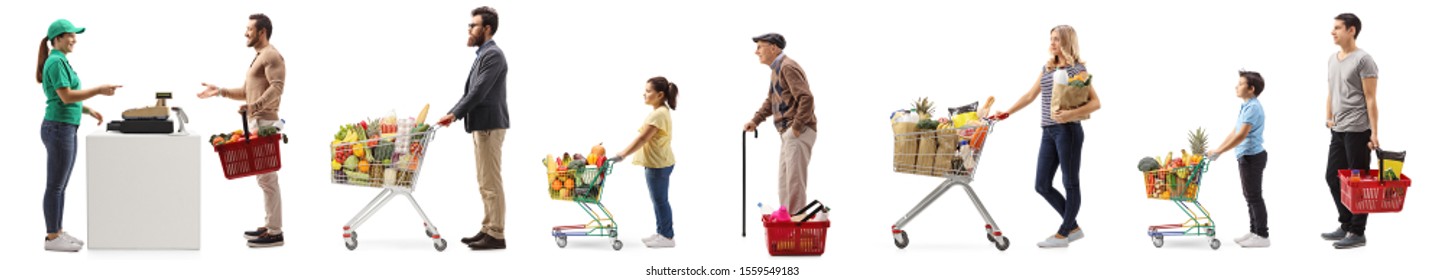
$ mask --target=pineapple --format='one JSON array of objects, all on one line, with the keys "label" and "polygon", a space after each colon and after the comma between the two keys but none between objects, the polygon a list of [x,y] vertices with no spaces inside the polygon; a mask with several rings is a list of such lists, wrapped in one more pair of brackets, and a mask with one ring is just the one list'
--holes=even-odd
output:
[{"label": "pineapple", "polygon": [[1200,161],[1207,151],[1208,141],[1206,131],[1201,127],[1187,134],[1191,150],[1194,155],[1196,155],[1194,159],[1189,159],[1195,164]]},{"label": "pineapple", "polygon": [[920,119],[931,119],[931,115],[933,111],[933,104],[925,96],[915,101],[913,105],[915,112],[919,115]]}]

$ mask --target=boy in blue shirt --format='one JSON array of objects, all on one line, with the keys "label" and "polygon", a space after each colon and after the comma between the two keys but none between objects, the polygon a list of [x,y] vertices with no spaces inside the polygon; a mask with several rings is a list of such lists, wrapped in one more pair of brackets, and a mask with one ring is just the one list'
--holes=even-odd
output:
[{"label": "boy in blue shirt", "polygon": [[1230,133],[1219,147],[1207,153],[1210,158],[1216,158],[1223,152],[1236,148],[1236,152],[1244,196],[1248,206],[1251,224],[1249,233],[1233,240],[1240,246],[1246,248],[1265,248],[1270,246],[1267,224],[1267,212],[1261,192],[1262,177],[1267,161],[1267,153],[1263,147],[1263,134],[1265,118],[1264,110],[1258,99],[1264,88],[1264,80],[1258,72],[1241,71],[1235,94],[1245,102],[1241,105],[1235,130]]}]

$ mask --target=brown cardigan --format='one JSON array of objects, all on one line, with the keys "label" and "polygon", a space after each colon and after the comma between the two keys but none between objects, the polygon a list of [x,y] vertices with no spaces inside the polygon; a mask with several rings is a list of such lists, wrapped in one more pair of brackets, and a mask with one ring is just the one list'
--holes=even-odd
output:
[{"label": "brown cardigan", "polygon": [[221,89],[220,94],[228,98],[245,101],[251,118],[265,120],[277,120],[285,77],[285,65],[283,57],[273,46],[267,46],[258,51],[247,73],[243,87],[237,88]]},{"label": "brown cardigan", "polygon": [[768,117],[772,116],[776,127],[780,133],[785,133],[788,128],[800,131],[803,127],[816,131],[817,127],[813,107],[813,97],[804,71],[795,61],[784,55],[778,65],[774,67],[768,94],[768,97],[754,116],[751,122],[759,124]]}]

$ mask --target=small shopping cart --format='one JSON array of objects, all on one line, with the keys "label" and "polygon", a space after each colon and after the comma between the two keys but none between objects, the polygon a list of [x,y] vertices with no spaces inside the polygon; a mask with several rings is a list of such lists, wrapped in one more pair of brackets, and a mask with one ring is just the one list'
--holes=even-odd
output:
[{"label": "small shopping cart", "polygon": [[585,211],[591,220],[585,224],[557,226],[553,227],[551,234],[560,248],[565,248],[568,243],[568,236],[586,236],[609,237],[613,250],[620,250],[624,245],[618,238],[618,226],[609,210],[604,206],[600,199],[607,176],[611,174],[615,160],[604,160],[599,164],[592,164],[576,170],[568,170],[564,172],[553,170],[548,171],[548,184],[554,184],[559,177],[564,181],[569,179],[573,181],[571,186],[564,185],[559,188],[549,187],[549,195],[553,200],[572,201]]},{"label": "small shopping cart", "polygon": [[[332,172],[332,179],[335,184],[380,188],[381,192],[373,199],[343,227],[343,236],[347,250],[354,250],[358,245],[358,235],[356,230],[394,197],[401,196],[408,200],[422,220],[427,238],[431,239],[434,248],[438,251],[444,251],[448,244],[441,236],[412,195],[421,173],[421,166],[426,154],[428,145],[433,139],[436,129],[428,127],[409,133],[401,133],[352,142],[339,142],[330,146],[334,153],[350,153],[369,160],[359,164],[358,168],[354,171],[348,166]],[[411,131],[409,128],[401,131]]]},{"label": "small shopping cart", "polygon": [[[1010,244],[971,186],[986,138],[993,131],[994,125],[999,119],[980,119],[980,124],[966,125],[959,127],[895,134],[894,167],[895,172],[943,178],[943,182],[892,226],[893,241],[898,248],[906,248],[910,241],[903,227],[954,186],[960,186],[968,195],[985,222],[984,228],[987,240],[995,245],[996,249],[1002,251],[1007,249]],[[905,125],[911,123],[899,123]]]},{"label": "small shopping cart", "polygon": [[1207,172],[1212,159],[1207,157],[1202,157],[1196,164],[1145,172],[1144,177],[1147,195],[1151,199],[1170,200],[1189,217],[1184,223],[1173,224],[1153,225],[1148,228],[1148,234],[1151,238],[1154,246],[1160,248],[1164,245],[1164,236],[1204,236],[1210,239],[1209,246],[1216,251],[1222,244],[1216,237],[1215,224],[1207,210],[1198,202],[1197,197],[1203,174]]}]

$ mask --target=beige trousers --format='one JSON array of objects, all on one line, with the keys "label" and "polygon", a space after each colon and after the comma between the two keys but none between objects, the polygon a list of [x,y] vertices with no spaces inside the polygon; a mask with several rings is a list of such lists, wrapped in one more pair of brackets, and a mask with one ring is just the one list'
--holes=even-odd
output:
[{"label": "beige trousers", "polygon": [[[282,203],[280,191],[279,178],[275,172],[257,175],[256,177],[259,185],[263,192],[263,196],[265,211],[265,227],[268,233],[274,234],[278,234],[282,233]],[[261,126],[273,126],[278,121],[274,120],[253,120],[251,124],[252,134]]]},{"label": "beige trousers", "polygon": [[477,171],[477,178],[481,195],[484,205],[484,218],[482,222],[482,233],[498,239],[504,239],[505,211],[505,199],[501,174],[501,149],[505,136],[506,129],[495,129],[483,131],[476,131],[472,132],[475,148],[475,156]]},{"label": "beige trousers", "polygon": [[813,146],[816,139],[816,132],[811,129],[804,129],[800,136],[795,136],[792,128],[782,133],[781,142],[779,169],[779,197],[781,204],[786,206],[789,211],[795,212],[800,210],[807,205],[807,174]]}]

